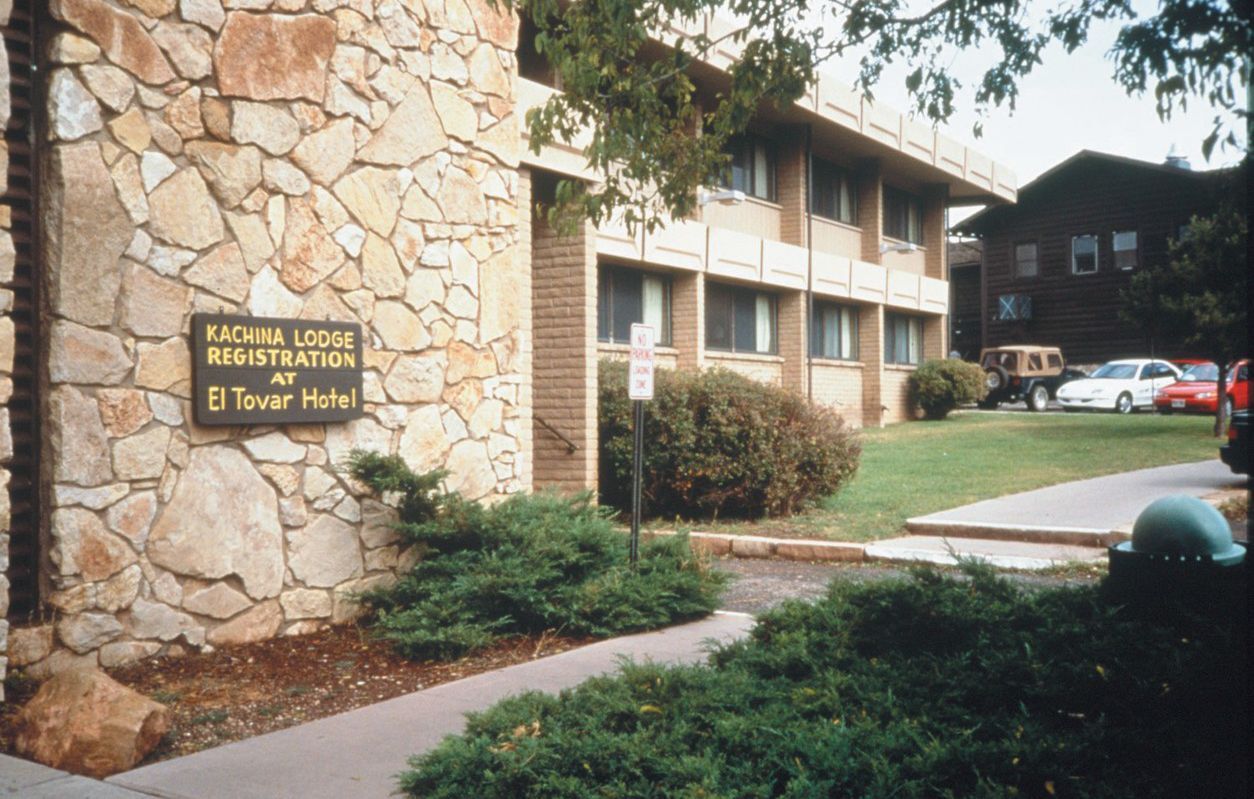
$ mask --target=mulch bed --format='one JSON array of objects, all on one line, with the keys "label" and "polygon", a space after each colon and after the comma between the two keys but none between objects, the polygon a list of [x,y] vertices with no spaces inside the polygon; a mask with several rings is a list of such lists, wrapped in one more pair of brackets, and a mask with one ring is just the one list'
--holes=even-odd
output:
[{"label": "mulch bed", "polygon": [[[509,639],[469,657],[450,662],[410,661],[396,654],[387,643],[370,638],[365,630],[350,624],[303,636],[277,639],[174,658],[161,658],[107,670],[114,679],[172,708],[172,729],[143,764],[160,761],[329,716],[457,679],[559,653],[589,643],[591,639],[544,635]],[[6,699],[0,706],[0,751],[13,754],[14,721],[17,712],[39,687],[31,681],[11,679],[6,686]]]}]

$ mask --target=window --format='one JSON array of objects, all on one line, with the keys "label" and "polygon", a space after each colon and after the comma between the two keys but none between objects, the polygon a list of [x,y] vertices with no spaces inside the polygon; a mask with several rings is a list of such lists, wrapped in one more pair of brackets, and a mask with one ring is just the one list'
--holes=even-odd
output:
[{"label": "window", "polygon": [[849,224],[856,224],[856,185],[851,175],[846,171],[826,161],[815,159],[813,163],[813,181],[811,213],[822,217]]},{"label": "window", "polygon": [[654,327],[658,344],[669,345],[671,341],[670,318],[671,283],[667,277],[642,271],[602,265],[598,274],[598,340],[605,342],[626,344],[630,342],[630,326],[634,323],[644,323]]},{"label": "window", "polygon": [[1164,363],[1155,363],[1152,367],[1152,376],[1155,378],[1177,378],[1177,372],[1170,366]]},{"label": "window", "polygon": [[918,198],[900,190],[884,186],[884,235],[908,242],[918,244],[922,242],[921,227],[921,204]]},{"label": "window", "polygon": [[776,301],[773,295],[744,288],[738,288],[710,283],[706,289],[706,345],[709,349],[768,354],[776,352]]},{"label": "window", "polygon": [[922,319],[898,314],[885,314],[885,362],[896,364],[917,364],[921,361],[922,347]]},{"label": "window", "polygon": [[1038,353],[1030,353],[1028,359],[1028,368],[1032,371],[1041,371],[1043,368],[1042,356]]},{"label": "window", "polygon": [[1136,231],[1115,231],[1112,236],[1112,248],[1114,255],[1114,263],[1116,268],[1124,271],[1135,269],[1138,261],[1138,244]]},{"label": "window", "polygon": [[1063,363],[1061,355],[1051,353],[1047,355],[1047,361],[1050,369],[1063,369]]},{"label": "window", "polygon": [[1036,242],[1018,243],[1014,248],[1014,275],[1019,278],[1036,277],[1038,273],[1038,246]]},{"label": "window", "polygon": [[1087,274],[1096,273],[1098,269],[1097,236],[1086,234],[1073,237],[1072,242],[1072,274]]},{"label": "window", "polygon": [[852,307],[823,302],[815,303],[813,324],[811,326],[811,353],[814,357],[849,360],[858,360],[858,336],[857,309]]},{"label": "window", "polygon": [[724,180],[724,185],[729,188],[742,191],[747,195],[771,201],[776,201],[776,156],[773,144],[760,136],[747,134],[730,138],[726,151],[731,157],[731,162]]}]

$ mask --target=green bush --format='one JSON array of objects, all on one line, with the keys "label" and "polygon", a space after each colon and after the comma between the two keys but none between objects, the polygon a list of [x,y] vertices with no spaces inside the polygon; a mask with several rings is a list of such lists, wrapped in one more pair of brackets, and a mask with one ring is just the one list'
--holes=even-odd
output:
[{"label": "green bush", "polygon": [[[655,375],[655,399],[646,404],[646,441],[641,500],[648,515],[691,518],[717,516],[754,517],[788,515],[836,492],[855,473],[861,449],[856,435],[833,410],[810,403],[800,395],[719,368],[699,372],[662,369]],[[626,363],[603,361],[600,366],[599,412],[602,502],[626,511],[630,506],[632,451],[632,410],[627,395]]]},{"label": "green bush", "polygon": [[961,404],[976,402],[984,398],[987,392],[983,372],[978,365],[958,359],[933,359],[926,361],[910,374],[908,384],[910,401],[914,407],[920,409],[928,419],[943,419]]},{"label": "green bush", "polygon": [[421,560],[393,586],[367,594],[363,599],[374,613],[374,630],[409,658],[454,658],[490,644],[502,636],[560,630],[565,634],[603,636],[654,628],[713,612],[726,577],[690,550],[686,536],[661,537],[643,544],[637,569],[629,568],[627,538],[613,529],[605,511],[592,505],[589,496],[518,495],[489,507],[437,490],[442,473],[414,474],[399,457],[356,451],[349,462],[352,475],[379,493],[398,492],[401,535],[420,546]]},{"label": "green bush", "polygon": [[1162,799],[1242,796],[1249,743],[1245,637],[1249,622],[1241,596],[1227,600],[1238,612],[1217,620],[1183,610],[1143,612],[1109,602],[1094,588],[1021,589],[980,569],[968,580],[922,572],[914,579],[884,583],[844,582],[815,604],[790,603],[762,617],[748,640],[715,651],[708,666],[627,665],[618,676],[593,679],[559,697],[534,693],[509,699],[470,719],[465,733],[412,761],[400,784],[410,795],[432,799],[582,799],[586,797],[787,797],[791,799],[967,797],[1077,797],[1081,799]]}]

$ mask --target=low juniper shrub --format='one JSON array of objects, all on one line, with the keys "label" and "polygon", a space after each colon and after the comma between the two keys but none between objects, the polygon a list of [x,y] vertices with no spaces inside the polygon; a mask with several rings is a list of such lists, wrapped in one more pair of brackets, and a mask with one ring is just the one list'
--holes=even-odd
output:
[{"label": "low juniper shrub", "polygon": [[420,558],[410,571],[392,586],[366,594],[363,600],[373,613],[373,629],[407,657],[455,659],[506,636],[560,630],[563,634],[604,636],[655,628],[713,612],[726,578],[691,551],[686,536],[663,537],[643,543],[637,568],[629,568],[627,539],[611,525],[605,510],[592,505],[591,496],[563,497],[552,494],[516,495],[489,507],[440,490],[441,473],[414,474],[400,458],[356,450],[348,461],[351,475],[374,490],[398,501],[400,535],[419,547]]},{"label": "low juniper shrub", "polygon": [[908,384],[909,399],[913,406],[922,411],[926,419],[941,420],[962,404],[973,403],[983,399],[987,392],[983,372],[978,365],[958,359],[932,359],[924,362],[909,375]]},{"label": "low juniper shrub", "polygon": [[[642,496],[645,512],[652,516],[698,518],[726,516],[751,518],[790,515],[838,491],[855,473],[861,450],[858,437],[832,409],[811,403],[802,395],[717,368],[701,371],[661,369],[655,374],[655,398],[647,404]],[[601,464],[601,500],[624,511],[630,507],[632,452],[632,409],[627,394],[626,363],[602,361],[599,379],[599,425]]]},{"label": "low juniper shrub", "polygon": [[411,762],[411,770],[401,775],[402,790],[425,799],[482,799],[618,797],[787,797],[791,799],[969,797],[1076,797],[1080,799],[1164,799],[1247,796],[1248,696],[1245,642],[1248,619],[1244,603],[1229,596],[1228,613],[1197,613],[1195,605],[1143,610],[1107,601],[1097,587],[1026,589],[977,567],[959,579],[921,570],[912,578],[884,582],[840,581],[817,603],[789,602],[760,618],[749,639],[715,650],[707,666],[627,665],[616,675],[591,680],[559,697],[535,693],[512,698],[470,718],[466,732]]}]

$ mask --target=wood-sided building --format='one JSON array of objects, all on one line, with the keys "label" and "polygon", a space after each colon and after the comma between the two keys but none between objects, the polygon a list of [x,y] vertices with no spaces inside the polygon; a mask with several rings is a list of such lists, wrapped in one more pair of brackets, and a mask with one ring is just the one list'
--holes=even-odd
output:
[{"label": "wood-sided building", "polygon": [[[978,291],[983,347],[1023,343],[1060,346],[1070,363],[1094,364],[1117,358],[1153,354],[1166,357],[1191,355],[1177,351],[1173,341],[1152,338],[1151,332],[1119,319],[1119,296],[1137,270],[1168,258],[1168,244],[1193,217],[1211,212],[1227,192],[1246,190],[1231,170],[1192,170],[1184,159],[1170,158],[1161,165],[1085,149],[1055,166],[1021,189],[1017,204],[990,207],[955,226],[955,233],[979,237],[983,242],[982,281],[953,282],[955,292]],[[961,306],[965,298],[956,297],[953,304]]]}]

